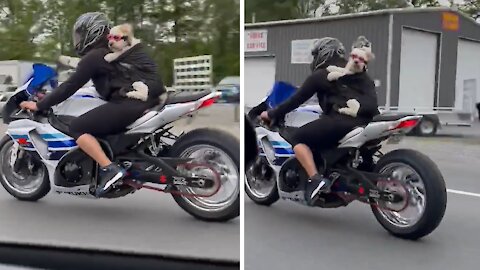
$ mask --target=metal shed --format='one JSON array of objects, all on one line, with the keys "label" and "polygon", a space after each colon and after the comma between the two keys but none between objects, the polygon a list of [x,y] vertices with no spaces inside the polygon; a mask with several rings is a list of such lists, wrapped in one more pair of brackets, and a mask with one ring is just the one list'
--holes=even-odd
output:
[{"label": "metal shed", "polygon": [[390,110],[425,112],[434,111],[447,111],[473,115],[475,103],[480,101],[480,25],[462,13],[450,8],[409,8],[386,10],[318,18],[245,24],[245,106],[253,106],[265,95],[275,80],[288,81],[299,86],[309,73],[310,49],[315,39],[327,36],[339,38],[349,52],[352,43],[360,35],[366,36],[371,42],[376,59],[369,64],[369,73],[376,82],[380,105]]}]

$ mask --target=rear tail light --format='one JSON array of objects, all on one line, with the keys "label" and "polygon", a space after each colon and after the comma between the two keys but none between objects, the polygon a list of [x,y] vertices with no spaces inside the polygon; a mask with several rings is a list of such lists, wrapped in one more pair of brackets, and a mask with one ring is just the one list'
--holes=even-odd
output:
[{"label": "rear tail light", "polygon": [[208,107],[215,103],[215,102],[218,98],[218,96],[214,97],[213,97],[203,101],[197,109],[197,110],[203,108]]},{"label": "rear tail light", "polygon": [[395,127],[390,129],[391,130],[407,129],[415,127],[419,121],[419,119],[409,119],[411,120],[406,120],[401,122],[396,126]]}]

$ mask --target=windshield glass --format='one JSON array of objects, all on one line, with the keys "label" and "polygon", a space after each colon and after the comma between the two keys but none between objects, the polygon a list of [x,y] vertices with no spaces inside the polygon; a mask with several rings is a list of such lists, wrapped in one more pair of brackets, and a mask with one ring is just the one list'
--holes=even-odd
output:
[{"label": "windshield glass", "polygon": [[33,73],[27,81],[28,82],[28,86],[26,91],[31,95],[35,94],[44,84],[49,83],[52,88],[57,87],[56,73],[55,69],[44,64],[37,63],[32,65]]}]

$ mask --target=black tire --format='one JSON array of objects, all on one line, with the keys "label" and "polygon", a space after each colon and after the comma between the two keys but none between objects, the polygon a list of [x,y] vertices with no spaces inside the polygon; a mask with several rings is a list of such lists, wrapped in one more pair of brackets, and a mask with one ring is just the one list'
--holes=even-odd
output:
[{"label": "black tire", "polygon": [[[43,180],[41,184],[34,192],[27,194],[23,194],[11,188],[6,182],[3,173],[0,177],[0,182],[7,192],[17,199],[23,201],[33,201],[31,202],[37,201],[45,196],[49,193],[50,189],[50,184],[49,179],[48,172],[44,164],[45,174]],[[0,144],[0,153],[3,153],[3,149],[6,147],[10,147],[13,143],[12,139],[7,135],[1,139]],[[0,159],[0,173],[3,169],[3,161],[1,156]]]},{"label": "black tire", "polygon": [[[171,149],[171,157],[178,157],[188,148],[195,145],[204,144],[213,146],[220,149],[230,157],[237,167],[237,173],[239,173],[240,163],[240,143],[235,137],[226,132],[215,129],[203,128],[190,131],[182,136],[179,140],[175,142]],[[238,194],[234,202],[224,209],[217,211],[203,211],[191,205],[184,197],[176,195],[172,195],[177,204],[184,210],[196,218],[206,221],[224,222],[240,216],[240,191]]]},{"label": "black tire", "polygon": [[[438,128],[438,122],[431,118],[426,116],[424,116],[421,121],[414,129],[414,133],[419,136],[424,136],[428,137],[429,136],[435,136],[437,132]],[[433,129],[428,130],[423,127],[432,127],[433,125]]]},{"label": "black tire", "polygon": [[274,187],[273,185],[271,192],[265,197],[259,197],[252,193],[252,192],[247,181],[248,181],[249,174],[245,171],[245,191],[249,198],[257,204],[266,206],[270,206],[271,205],[279,200],[279,195],[277,186],[276,181],[276,179],[272,179],[275,181]]},{"label": "black tire", "polygon": [[421,238],[429,234],[438,227],[445,213],[447,201],[447,195],[445,182],[441,173],[436,164],[427,156],[417,151],[406,149],[400,149],[388,153],[381,158],[377,164],[375,172],[380,172],[382,168],[391,163],[402,163],[407,165],[414,169],[422,178],[425,189],[426,197],[425,210],[422,217],[416,223],[409,227],[402,228],[394,225],[385,220],[377,208],[372,206],[372,210],[378,222],[390,233],[400,238],[414,240]]}]

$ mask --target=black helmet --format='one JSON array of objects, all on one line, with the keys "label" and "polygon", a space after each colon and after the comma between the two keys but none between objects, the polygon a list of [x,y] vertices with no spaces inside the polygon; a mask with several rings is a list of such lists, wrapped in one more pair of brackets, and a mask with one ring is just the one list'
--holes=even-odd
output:
[{"label": "black helmet", "polygon": [[90,13],[85,13],[78,17],[73,27],[73,44],[76,51],[78,55],[84,55],[88,50],[94,44],[103,37],[107,35],[110,30],[110,25],[108,19],[105,14],[98,12],[88,12]]},{"label": "black helmet", "polygon": [[310,67],[312,72],[319,68],[322,68],[325,63],[333,57],[336,56],[344,58],[345,56],[345,49],[342,43],[338,39],[329,37],[325,37],[316,41],[311,52],[313,57],[313,59]]}]

